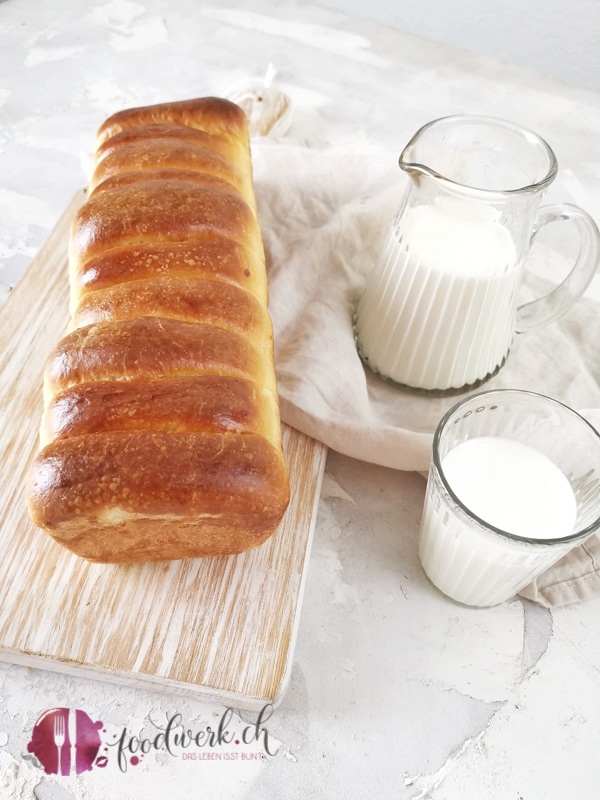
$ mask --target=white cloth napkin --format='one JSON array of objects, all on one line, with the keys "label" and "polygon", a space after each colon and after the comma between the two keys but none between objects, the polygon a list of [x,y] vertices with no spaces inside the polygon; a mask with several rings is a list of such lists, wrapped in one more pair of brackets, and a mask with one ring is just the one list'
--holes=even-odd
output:
[{"label": "white cloth napkin", "polygon": [[[282,418],[286,422],[347,456],[402,470],[428,471],[433,433],[444,412],[460,398],[432,398],[414,395],[395,389],[365,369],[356,352],[351,319],[369,270],[373,268],[406,185],[395,156],[371,150],[364,152],[329,148],[313,149],[293,144],[258,141],[252,143],[255,181],[269,274],[270,307],[275,333],[275,357]],[[585,296],[560,320],[534,332],[516,336],[507,364],[482,389],[521,388],[546,394],[584,412],[598,428],[600,418],[600,304]],[[544,605],[562,605],[600,593],[600,540],[594,539],[575,549],[522,593]],[[552,286],[544,274],[555,269],[561,258],[549,248],[537,247],[531,254],[528,277],[523,292],[524,301],[540,296]]]}]

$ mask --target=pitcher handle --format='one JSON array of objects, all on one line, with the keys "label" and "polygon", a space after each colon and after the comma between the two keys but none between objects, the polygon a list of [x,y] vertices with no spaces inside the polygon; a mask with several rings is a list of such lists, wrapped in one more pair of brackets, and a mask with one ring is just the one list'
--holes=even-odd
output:
[{"label": "pitcher handle", "polygon": [[584,292],[595,275],[600,255],[600,234],[594,221],[587,212],[575,205],[566,203],[542,206],[537,213],[532,238],[532,243],[543,225],[558,221],[568,221],[577,227],[580,237],[580,247],[579,254],[570,272],[562,282],[545,296],[519,306],[517,310],[516,331],[521,333],[553,321],[566,312]]}]

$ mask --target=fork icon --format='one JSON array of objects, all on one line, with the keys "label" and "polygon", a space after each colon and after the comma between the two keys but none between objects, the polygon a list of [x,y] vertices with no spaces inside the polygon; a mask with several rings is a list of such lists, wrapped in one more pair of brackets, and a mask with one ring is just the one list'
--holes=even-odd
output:
[{"label": "fork icon", "polygon": [[61,761],[62,748],[65,742],[65,721],[62,714],[58,713],[54,718],[54,742],[57,748],[58,757],[57,766],[57,775],[63,775]]}]

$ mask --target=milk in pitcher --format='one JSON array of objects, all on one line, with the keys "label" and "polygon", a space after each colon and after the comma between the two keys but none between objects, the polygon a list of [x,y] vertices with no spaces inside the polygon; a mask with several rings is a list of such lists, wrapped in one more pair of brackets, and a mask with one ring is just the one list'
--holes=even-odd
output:
[{"label": "milk in pitcher", "polygon": [[458,199],[438,197],[434,204],[413,206],[404,210],[394,225],[388,245],[378,266],[372,275],[358,307],[356,330],[359,351],[370,367],[384,377],[406,386],[429,390],[458,389],[483,380],[500,367],[507,355],[514,332],[514,312],[521,273],[515,246],[509,232],[501,222],[498,208],[472,207]]}]

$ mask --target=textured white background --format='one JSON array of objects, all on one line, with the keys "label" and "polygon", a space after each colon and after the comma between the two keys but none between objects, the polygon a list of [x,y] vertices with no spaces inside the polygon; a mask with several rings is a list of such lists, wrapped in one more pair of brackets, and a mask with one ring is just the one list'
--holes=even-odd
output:
[{"label": "textured white background", "polygon": [[[179,710],[190,725],[220,712],[199,702],[0,664],[0,800],[135,800],[151,798],[382,800],[597,800],[600,783],[600,601],[552,612],[518,600],[495,609],[469,610],[447,601],[428,584],[417,561],[416,544],[425,480],[330,454],[313,548],[290,689],[269,727],[281,748],[271,763],[250,762],[241,770],[220,770],[208,761],[195,766],[154,754],[124,776],[107,768],[76,779],[49,777],[22,761],[33,724],[42,710],[57,705],[78,706],[110,726],[140,732],[148,718]],[[8,0],[0,4],[0,282],[8,287],[17,280],[84,179],[80,161],[88,157],[95,128],[105,116],[123,106],[221,91],[233,81],[264,73],[269,60],[279,68],[282,84],[293,98],[295,115],[289,136],[312,147],[350,148],[367,153],[384,148],[396,175],[398,150],[421,124],[439,115],[468,111],[507,117],[542,132],[555,147],[561,167],[555,197],[581,203],[600,219],[600,163],[595,149],[600,136],[600,96],[403,34],[377,24],[295,0],[231,0],[224,5],[184,0],[168,5],[157,0],[52,0]]]},{"label": "textured white background", "polygon": [[323,5],[371,18],[410,32],[514,64],[534,68],[558,79],[594,89],[600,89],[600,48],[597,43],[600,32],[600,3],[596,0],[451,0],[333,0],[320,0]]}]

